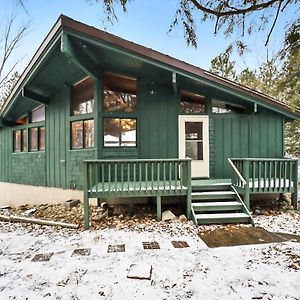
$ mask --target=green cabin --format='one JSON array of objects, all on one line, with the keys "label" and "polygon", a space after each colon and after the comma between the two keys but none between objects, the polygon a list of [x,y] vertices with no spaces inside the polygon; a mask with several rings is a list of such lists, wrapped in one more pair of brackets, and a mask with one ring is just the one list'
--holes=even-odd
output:
[{"label": "green cabin", "polygon": [[300,113],[272,98],[174,58],[125,40],[61,15],[31,60],[0,112],[0,187],[3,200],[12,204],[27,188],[31,189],[27,197],[22,196],[23,201],[29,202],[36,197],[40,198],[54,190],[52,198],[64,191],[80,191],[85,202],[85,227],[88,227],[88,212],[89,198],[124,197],[156,197],[158,218],[160,217],[161,197],[179,195],[186,201],[187,215],[198,223],[225,222],[234,220],[239,221],[249,221],[250,195],[254,193],[280,193],[289,192],[293,194],[293,206],[297,208],[297,160],[284,158],[284,123],[300,118]]}]

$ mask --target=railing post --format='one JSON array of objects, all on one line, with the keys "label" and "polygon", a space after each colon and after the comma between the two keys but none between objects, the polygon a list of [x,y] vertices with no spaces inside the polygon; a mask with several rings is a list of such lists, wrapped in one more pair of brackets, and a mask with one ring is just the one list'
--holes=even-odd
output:
[{"label": "railing post", "polygon": [[89,199],[88,194],[89,186],[88,181],[89,183],[88,176],[88,164],[89,163],[85,162],[83,164],[83,174],[84,192],[84,229],[88,229],[90,224],[89,223]]},{"label": "railing post", "polygon": [[250,209],[250,197],[249,180],[249,161],[247,160],[245,160],[243,164],[243,176],[246,181],[244,197],[244,202],[248,210]]},{"label": "railing post", "polygon": [[191,173],[191,159],[190,159],[185,163],[187,163],[186,168],[186,173],[185,175],[187,187],[187,218],[190,219],[191,217],[191,196],[192,190]]},{"label": "railing post", "polygon": [[295,210],[299,209],[298,208],[298,161],[297,159],[294,163],[293,177],[294,191],[292,195],[292,204]]}]

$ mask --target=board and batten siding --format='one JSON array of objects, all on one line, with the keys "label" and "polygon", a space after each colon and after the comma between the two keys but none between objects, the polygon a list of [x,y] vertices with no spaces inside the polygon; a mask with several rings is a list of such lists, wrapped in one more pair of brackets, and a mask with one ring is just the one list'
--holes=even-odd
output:
[{"label": "board and batten siding", "polygon": [[46,186],[46,175],[45,156],[45,152],[33,152],[29,153],[27,152],[13,153],[13,129],[5,127],[0,129],[0,182],[8,182],[38,186]]},{"label": "board and batten siding", "polygon": [[11,162],[12,142],[13,144],[12,137],[12,131],[10,128],[4,127],[0,127],[0,182],[9,182],[11,177]]},{"label": "board and batten siding", "polygon": [[140,158],[151,158],[155,159],[164,158],[178,158],[178,118],[180,103],[179,98],[174,95],[173,91],[165,89],[158,90],[155,94],[151,95],[150,91],[146,87],[141,88],[138,106],[138,143]]},{"label": "board and batten siding", "polygon": [[282,116],[268,112],[260,112],[260,113],[248,115],[240,115],[236,114],[226,115],[218,114],[209,116],[214,120],[210,123],[213,128],[213,133],[210,137],[211,148],[213,148],[210,159],[211,167],[211,175],[215,178],[229,178],[231,171],[226,158],[235,158],[240,157],[244,158],[248,157],[259,158],[279,158],[284,156],[284,121]]}]

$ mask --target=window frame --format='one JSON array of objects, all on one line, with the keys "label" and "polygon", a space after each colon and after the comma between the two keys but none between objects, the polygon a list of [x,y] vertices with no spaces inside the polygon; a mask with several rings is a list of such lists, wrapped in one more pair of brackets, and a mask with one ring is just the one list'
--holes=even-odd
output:
[{"label": "window frame", "polygon": [[[105,90],[104,85],[104,79],[102,82],[102,90],[101,97],[102,101],[100,105],[101,113],[101,117],[99,121],[102,130],[101,133],[101,147],[104,153],[108,153],[112,150],[120,152],[124,151],[128,152],[133,151],[137,151],[139,144],[139,104],[140,106],[139,99],[139,82],[138,78],[126,74],[122,74],[107,72],[103,75],[107,74],[110,76],[125,78],[127,78],[130,80],[135,81],[135,92],[136,100],[135,109],[132,111],[104,111],[104,94]],[[136,123],[136,135],[135,146],[105,146],[104,139],[104,120],[108,118],[109,119],[134,119]],[[127,93],[132,94],[131,91]]]},{"label": "window frame", "polygon": [[[83,118],[85,119],[74,120],[70,120],[70,150],[74,151],[83,150],[87,150],[94,149],[95,147],[95,119],[93,118]],[[82,147],[73,148],[73,141],[72,132],[73,134],[72,128],[72,124],[76,122],[81,122],[82,124]],[[85,138],[86,136],[84,124],[87,121],[93,121],[94,125],[93,136],[94,134],[94,141],[93,146],[86,146],[85,143]]]},{"label": "window frame", "polygon": [[[138,118],[135,116],[129,115],[131,116],[114,116],[110,115],[108,116],[103,116],[102,121],[102,129],[103,127],[102,136],[103,136],[102,141],[103,145],[103,149],[137,149],[138,145]],[[136,130],[135,139],[135,146],[122,146],[122,141],[123,140],[119,139],[119,146],[105,146],[105,142],[104,138],[105,138],[104,126],[105,128],[104,123],[106,119],[121,119],[119,120],[126,119],[130,119],[135,120],[135,132]]]},{"label": "window frame", "polygon": [[[14,127],[13,130],[13,154],[28,153],[36,153],[45,152],[46,150],[46,133],[45,136],[45,142],[44,149],[41,150],[40,147],[39,143],[40,139],[39,134],[40,136],[40,128],[45,128],[45,132],[46,132],[46,128],[45,123],[43,120],[42,122],[30,123],[23,125],[19,125]],[[35,150],[31,149],[30,136],[30,132],[32,128],[37,128],[38,134],[38,150]],[[17,131],[20,130],[21,132],[21,146],[20,150],[16,151],[15,144],[15,132]],[[23,130],[27,130],[27,138],[26,136],[27,150],[23,152],[23,142],[22,131],[25,131]]]}]

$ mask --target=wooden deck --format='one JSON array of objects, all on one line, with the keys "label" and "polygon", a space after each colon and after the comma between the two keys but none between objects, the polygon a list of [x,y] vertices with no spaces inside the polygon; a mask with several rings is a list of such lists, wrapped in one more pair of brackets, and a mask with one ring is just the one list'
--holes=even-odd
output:
[{"label": "wooden deck", "polygon": [[217,222],[227,223],[241,221],[254,223],[250,213],[250,195],[258,193],[292,193],[292,204],[297,210],[298,184],[298,161],[294,159],[253,159],[249,158],[243,159],[228,159],[233,170],[231,178],[217,179],[191,179],[191,159],[152,159],[144,160],[140,159],[120,160],[84,160],[84,229],[89,228],[89,199],[94,198],[151,197],[156,197],[157,209],[157,220],[161,219],[161,197],[170,196],[186,196],[186,214],[189,219],[192,215],[196,224],[207,224]]}]

